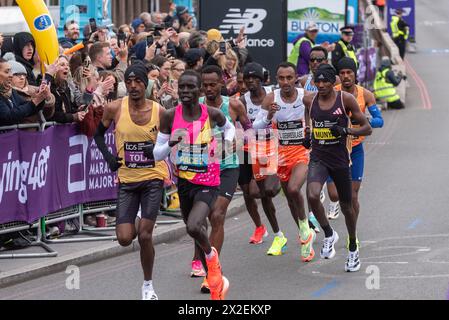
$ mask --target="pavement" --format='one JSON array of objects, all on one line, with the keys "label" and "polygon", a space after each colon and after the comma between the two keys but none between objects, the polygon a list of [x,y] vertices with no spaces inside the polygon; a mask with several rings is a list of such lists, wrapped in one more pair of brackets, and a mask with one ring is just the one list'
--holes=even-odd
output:
[{"label": "pavement", "polygon": [[[0,289],[11,285],[28,281],[40,277],[56,273],[65,270],[68,266],[75,265],[80,266],[134,252],[139,252],[140,247],[136,238],[131,245],[127,247],[120,246],[117,241],[109,240],[84,242],[48,244],[52,249],[58,252],[57,257],[37,258],[24,258],[0,259]],[[162,244],[175,241],[186,235],[186,230],[184,222],[179,218],[164,215],[160,215],[157,220],[158,224],[154,232],[153,239],[154,245]],[[236,195],[230,205],[227,218],[231,218],[245,209],[242,195]],[[33,253],[46,252],[41,247],[30,247],[25,249],[0,252],[0,254],[12,254]],[[73,239],[91,237],[83,233],[82,235],[73,235],[61,237],[60,239]],[[114,235],[115,231],[103,231],[103,235]]]}]

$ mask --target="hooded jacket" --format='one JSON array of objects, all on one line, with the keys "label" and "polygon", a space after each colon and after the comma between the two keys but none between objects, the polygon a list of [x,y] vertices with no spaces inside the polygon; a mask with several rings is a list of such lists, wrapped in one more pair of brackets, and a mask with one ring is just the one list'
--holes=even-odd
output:
[{"label": "hooded jacket", "polygon": [[15,57],[17,62],[21,63],[26,69],[27,73],[27,79],[29,84],[34,86],[38,86],[35,75],[33,73],[34,63],[33,59],[29,60],[25,60],[25,59],[22,55],[23,49],[27,44],[31,42],[34,50],[33,55],[34,56],[36,49],[35,41],[33,37],[30,33],[26,32],[19,32],[14,37],[14,41],[13,45]]}]

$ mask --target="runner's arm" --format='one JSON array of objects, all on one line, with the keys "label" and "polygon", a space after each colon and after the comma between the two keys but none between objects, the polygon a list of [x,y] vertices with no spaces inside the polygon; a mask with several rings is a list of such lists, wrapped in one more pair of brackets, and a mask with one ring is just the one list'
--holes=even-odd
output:
[{"label": "runner's arm", "polygon": [[120,166],[123,164],[120,162],[122,159],[113,155],[109,150],[106,144],[104,135],[111,124],[115,119],[118,110],[121,105],[121,100],[117,100],[105,106],[102,120],[100,121],[95,134],[94,139],[98,148],[102,154],[109,167],[112,171],[117,171]]},{"label": "runner's arm", "polygon": [[235,127],[225,116],[222,111],[215,108],[210,108],[209,106],[208,110],[209,114],[210,115],[212,120],[217,126],[220,130],[224,132],[224,139],[229,142],[233,142],[233,141],[235,137]]},{"label": "runner's arm", "polygon": [[174,146],[173,142],[170,142],[171,133],[171,129],[173,120],[174,108],[169,110],[164,110],[160,117],[160,128],[157,136],[156,143],[153,150],[153,154],[155,161],[161,161],[168,157],[170,153],[172,145]]},{"label": "runner's arm", "polygon": [[273,93],[269,93],[263,100],[261,109],[257,115],[257,116],[253,124],[253,128],[256,129],[264,129],[270,124],[273,117],[273,115],[270,116],[270,112],[268,111],[272,108],[271,107],[274,102],[274,95]]},{"label": "runner's arm", "polygon": [[370,119],[370,124],[372,128],[382,128],[384,123],[384,121],[380,110],[378,107],[373,93],[365,89],[364,92],[366,104],[368,106],[368,110],[372,117],[372,119]]},{"label": "runner's arm", "polygon": [[240,123],[245,131],[252,128],[252,124],[247,115],[246,109],[243,103],[239,100],[235,99],[230,99],[231,116],[233,115],[235,116],[234,120],[240,122]]},{"label": "runner's arm", "polygon": [[357,101],[353,95],[342,91],[343,95],[344,105],[346,106],[347,112],[349,111],[351,115],[351,120],[354,120],[356,124],[361,126],[358,128],[347,128],[347,134],[355,136],[368,136],[372,134],[372,128],[369,123],[365,115],[361,111]]}]

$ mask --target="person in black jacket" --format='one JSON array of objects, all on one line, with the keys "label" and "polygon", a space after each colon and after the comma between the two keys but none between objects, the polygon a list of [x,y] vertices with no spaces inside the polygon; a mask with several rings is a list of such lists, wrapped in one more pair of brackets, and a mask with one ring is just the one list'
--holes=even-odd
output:
[{"label": "person in black jacket", "polygon": [[37,113],[42,107],[45,99],[50,96],[50,89],[48,85],[44,84],[39,87],[39,91],[29,102],[24,100],[16,91],[12,89],[12,76],[11,67],[7,61],[0,57],[0,126],[4,126],[15,125],[22,121],[27,117]]},{"label": "person in black jacket", "polygon": [[68,59],[64,56],[60,56],[58,60],[58,70],[55,76],[51,82],[51,92],[55,97],[55,112],[53,117],[50,121],[55,121],[59,123],[64,123],[81,122],[85,116],[85,112],[78,110],[78,107],[74,101],[68,83],[68,79],[70,74],[69,63]]},{"label": "person in black jacket", "polygon": [[34,86],[38,85],[33,70],[34,66],[34,62],[33,58],[36,51],[36,46],[35,41],[33,37],[30,33],[26,32],[21,32],[14,35],[13,45],[15,57],[15,60],[20,63],[26,68],[27,72],[27,79],[29,84]]}]

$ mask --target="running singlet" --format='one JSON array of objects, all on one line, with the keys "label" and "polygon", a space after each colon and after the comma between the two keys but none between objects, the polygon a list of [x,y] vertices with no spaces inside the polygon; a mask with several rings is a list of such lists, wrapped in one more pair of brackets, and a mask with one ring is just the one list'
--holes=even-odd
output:
[{"label": "running singlet", "polygon": [[314,85],[311,84],[313,78],[313,74],[311,73],[310,73],[307,78],[306,82],[304,86],[304,90],[307,91],[314,92],[318,92],[318,88]]},{"label": "running singlet", "polygon": [[[226,156],[223,151],[222,158],[221,156],[220,170],[231,169],[239,168],[239,162],[238,157],[236,151]],[[229,108],[229,102],[230,98],[226,96],[221,96],[223,102],[219,109],[222,111],[230,123],[234,123],[230,115]],[[214,133],[215,137],[222,139],[222,144],[224,147],[224,136],[222,132],[217,128],[215,128]],[[200,103],[205,103],[205,97],[200,97]]]},{"label": "running singlet", "polygon": [[[366,102],[364,96],[364,88],[358,85],[356,85],[357,92],[357,96],[356,98],[359,106],[362,113],[365,114],[366,108]],[[354,147],[358,145],[364,141],[365,140],[365,136],[360,136],[358,137],[353,137],[352,140],[352,147]],[[340,91],[341,91],[341,84],[335,86],[335,90]],[[360,127],[360,125],[352,124],[351,127],[358,128]]]},{"label": "running singlet", "polygon": [[[282,152],[284,148],[282,147],[296,146],[302,146],[304,138],[304,117],[305,107],[302,101],[304,94],[304,89],[300,88],[296,88],[297,92],[297,97],[294,103],[287,103],[282,100],[280,90],[279,88],[274,91],[274,102],[281,108],[274,114],[273,121],[273,129],[277,129],[280,152]],[[297,152],[297,148],[292,152]]]},{"label": "running singlet", "polygon": [[128,97],[124,97],[122,102],[120,115],[115,130],[116,148],[118,151],[118,156],[122,158],[125,163],[118,169],[118,176],[120,183],[128,183],[139,182],[154,179],[158,179],[163,180],[169,177],[168,166],[164,161],[159,161],[155,162],[153,158],[145,158],[143,148],[146,145],[155,143],[159,129],[159,119],[160,105],[153,101],[151,119],[147,124],[141,126],[134,123],[131,118],[129,111]]},{"label": "running singlet", "polygon": [[201,115],[198,120],[191,122],[185,121],[183,117],[183,109],[181,104],[176,107],[172,130],[172,134],[178,129],[185,129],[187,133],[183,140],[172,148],[172,161],[176,165],[178,177],[187,180],[192,184],[210,186],[220,186],[220,168],[219,157],[215,156],[216,143],[211,126],[207,106],[200,103],[201,111]]},{"label": "running singlet", "polygon": [[332,169],[347,168],[350,164],[350,150],[351,146],[349,136],[338,138],[332,135],[330,128],[334,125],[338,125],[347,128],[350,122],[348,115],[346,114],[341,91],[339,91],[334,105],[328,110],[322,110],[318,102],[318,94],[315,95],[310,112],[310,117],[312,124],[312,143],[311,160],[321,162],[327,167]]}]

